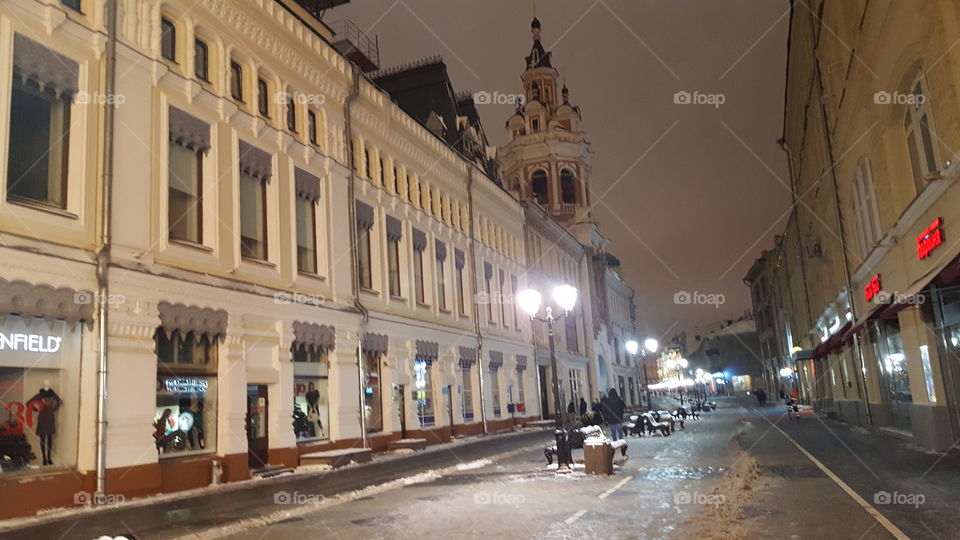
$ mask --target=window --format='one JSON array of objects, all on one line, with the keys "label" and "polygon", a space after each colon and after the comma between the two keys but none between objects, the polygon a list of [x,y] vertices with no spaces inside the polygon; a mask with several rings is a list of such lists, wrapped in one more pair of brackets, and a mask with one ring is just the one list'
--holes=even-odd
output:
[{"label": "window", "polygon": [[287,129],[292,132],[297,132],[297,123],[295,102],[292,94],[286,94],[285,99]]},{"label": "window", "polygon": [[492,324],[494,321],[494,313],[492,303],[492,287],[491,283],[492,275],[492,268],[490,264],[485,262],[485,275],[484,284],[485,302],[487,306],[488,322]]},{"label": "window", "polygon": [[505,272],[501,268],[498,272],[499,282],[499,295],[500,317],[501,326],[507,327],[507,323],[505,303],[506,296],[505,291]]},{"label": "window", "polygon": [[517,383],[517,403],[525,403],[524,379],[523,378],[524,371],[518,369],[516,372],[517,378],[516,385]]},{"label": "window", "polygon": [[379,167],[377,171],[377,175],[379,180],[379,184],[385,186],[386,173],[384,167],[384,161],[381,156],[379,159]]},{"label": "window", "polygon": [[574,402],[575,406],[578,402],[580,397],[586,397],[584,393],[584,374],[583,370],[571,369],[568,372],[570,391],[570,402]]},{"label": "window", "polygon": [[437,282],[438,288],[437,292],[438,298],[437,297],[438,308],[442,311],[446,311],[447,307],[446,294],[447,289],[446,280],[446,244],[438,240],[436,243],[436,254]]},{"label": "window", "polygon": [[473,401],[473,393],[471,373],[473,369],[469,366],[463,367],[465,365],[461,364],[462,384],[461,402],[464,421],[473,420],[474,416]]},{"label": "window", "polygon": [[383,430],[382,393],[380,374],[380,364],[379,355],[364,354],[364,409],[366,432],[378,432]]},{"label": "window", "polygon": [[371,241],[369,229],[361,226],[358,230],[357,248],[358,252],[358,270],[360,287],[368,290],[372,289]]},{"label": "window", "polygon": [[912,102],[907,104],[904,123],[909,154],[917,193],[923,190],[926,186],[926,176],[938,171],[937,152],[933,138],[932,109],[925,91],[926,84],[922,76],[913,84]]},{"label": "window", "polygon": [[869,160],[864,159],[858,164],[853,184],[853,197],[854,209],[857,222],[857,230],[861,256],[866,257],[870,251],[879,241],[883,233],[879,215],[878,204],[874,187],[871,168]]},{"label": "window", "polygon": [[630,400],[629,402],[631,405],[636,404],[636,388],[634,379],[632,377],[628,377],[628,383]]},{"label": "window", "polygon": [[463,257],[462,252],[458,252],[458,260],[456,264],[455,274],[456,278],[456,288],[458,312],[461,316],[466,316],[466,312],[464,282],[463,265],[460,261]]},{"label": "window", "polygon": [[176,28],[173,22],[165,17],[161,19],[161,53],[162,57],[172,62],[176,62]]},{"label": "window", "polygon": [[520,318],[518,314],[519,305],[516,300],[517,300],[518,288],[518,281],[515,275],[510,275],[511,289],[511,298],[510,300],[513,306],[513,321],[515,329],[518,330],[520,329],[519,322]]},{"label": "window", "polygon": [[398,297],[402,296],[399,255],[399,250],[400,238],[394,237],[388,237],[387,248],[389,283],[389,291],[391,296]]},{"label": "window", "polygon": [[540,128],[539,124],[539,120],[538,118],[534,118],[532,119],[531,120],[531,131],[534,133],[539,132]]},{"label": "window", "polygon": [[246,258],[267,260],[267,253],[266,182],[243,171],[240,175],[240,214],[241,236],[241,255]]},{"label": "window", "polygon": [[435,424],[432,381],[431,375],[432,371],[432,364],[422,359],[417,359],[414,364],[417,414],[420,421],[421,426],[429,426]]},{"label": "window", "polygon": [[545,205],[549,204],[548,185],[547,173],[541,169],[533,173],[531,184],[532,194],[535,201],[541,205]]},{"label": "window", "polygon": [[369,148],[364,148],[364,173],[368,179],[372,179],[373,177],[372,167],[371,156]]},{"label": "window", "polygon": [[[72,467],[76,466],[79,426],[80,336],[84,332],[82,324],[68,324],[62,320],[48,319],[42,323],[31,315],[28,322],[19,316],[8,314],[0,323],[0,345],[4,349],[0,357],[0,385],[3,389],[0,405],[3,410],[2,428],[0,428],[0,477],[16,474],[50,474],[46,467]],[[36,352],[37,346],[28,345],[27,339],[36,339],[43,353]],[[12,501],[12,490],[5,500]],[[43,347],[54,341],[54,347]],[[18,336],[23,340],[17,345]]]},{"label": "window", "polygon": [[263,78],[258,78],[257,84],[258,88],[258,111],[260,115],[266,118],[270,118],[269,109],[269,87],[267,82]]},{"label": "window", "polygon": [[423,249],[418,249],[414,248],[414,268],[415,294],[415,299],[418,304],[426,304],[424,277],[424,266]]},{"label": "window", "polygon": [[203,41],[199,39],[195,39],[195,46],[194,69],[197,78],[203,81],[209,82],[209,49],[207,44]]},{"label": "window", "polygon": [[234,61],[231,61],[230,66],[230,81],[231,95],[234,100],[241,102],[243,102],[243,70],[241,65]]},{"label": "window", "polygon": [[294,400],[293,427],[297,441],[328,438],[329,433],[326,428],[329,424],[329,397],[328,376],[329,366],[324,352],[315,347],[294,344],[291,348],[293,361],[294,383]]},{"label": "window", "polygon": [[82,9],[81,0],[62,0],[62,4],[78,12],[82,13]]},{"label": "window", "polygon": [[168,231],[170,239],[187,241],[199,244],[203,242],[202,231],[202,186],[203,150],[191,149],[171,140],[169,144],[168,169]]},{"label": "window", "polygon": [[560,179],[561,181],[561,198],[562,202],[571,204],[576,203],[576,184],[574,176],[567,168],[561,171]]},{"label": "window", "polygon": [[170,331],[160,328],[154,333],[157,358],[157,384],[156,405],[153,425],[155,444],[159,455],[213,452],[216,447],[216,402],[217,340],[207,335],[197,336],[192,332]]},{"label": "window", "polygon": [[500,389],[499,372],[498,368],[490,368],[490,376],[491,398],[494,417],[501,417]]},{"label": "window", "polygon": [[59,93],[49,85],[42,89],[29,79],[25,81],[15,74],[12,85],[8,155],[7,194],[9,199],[33,202],[62,209],[66,208],[71,101],[66,92]]},{"label": "window", "polygon": [[579,352],[577,320],[576,316],[570,313],[565,320],[565,324],[567,348],[569,352]]},{"label": "window", "polygon": [[614,343],[615,363],[617,364],[621,364],[619,339],[616,337],[614,337]]},{"label": "window", "polygon": [[298,195],[295,200],[296,211],[297,243],[297,262],[299,271],[309,273],[316,274],[318,270],[316,243],[316,203],[311,199]]},{"label": "window", "polygon": [[316,113],[310,109],[308,112],[308,133],[309,139],[311,144],[316,145],[318,144],[317,124],[317,120]]}]

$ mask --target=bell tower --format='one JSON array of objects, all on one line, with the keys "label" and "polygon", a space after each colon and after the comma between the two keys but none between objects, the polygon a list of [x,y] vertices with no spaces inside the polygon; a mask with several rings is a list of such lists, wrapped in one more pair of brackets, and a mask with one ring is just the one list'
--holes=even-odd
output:
[{"label": "bell tower", "polygon": [[519,199],[534,200],[559,222],[567,226],[590,221],[589,210],[590,203],[589,180],[591,169],[589,144],[581,127],[581,113],[579,108],[571,104],[569,91],[552,62],[552,52],[545,49],[541,41],[541,22],[535,17],[531,23],[532,43],[520,80],[523,90],[523,100],[517,100],[516,110],[505,123],[512,140],[498,149],[498,156],[506,187]]}]

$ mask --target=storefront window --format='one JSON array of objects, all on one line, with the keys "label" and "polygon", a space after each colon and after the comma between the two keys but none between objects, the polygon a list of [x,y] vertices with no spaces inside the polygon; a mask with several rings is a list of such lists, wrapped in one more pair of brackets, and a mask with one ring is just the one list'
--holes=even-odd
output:
[{"label": "storefront window", "polygon": [[298,347],[295,343],[292,350],[294,365],[294,399],[293,428],[298,441],[325,439],[329,437],[328,430],[329,417],[328,366],[324,353],[317,348]]},{"label": "storefront window", "polygon": [[153,425],[155,445],[160,456],[213,452],[216,446],[216,398],[217,342],[204,335],[198,337],[192,332],[182,333],[178,330],[168,332],[159,328],[155,336],[158,360],[156,406]]},{"label": "storefront window", "polygon": [[496,368],[490,368],[490,381],[492,401],[493,413],[495,417],[500,417],[501,415],[499,370]]},{"label": "storefront window", "polygon": [[382,431],[383,427],[382,396],[379,355],[374,355],[364,354],[364,375],[365,379],[364,388],[364,409],[366,432],[375,432]]},{"label": "storefront window", "polygon": [[433,425],[435,421],[434,410],[432,381],[431,379],[432,367],[430,363],[424,360],[416,360],[414,365],[415,377],[417,413],[422,427],[423,426]]},{"label": "storefront window", "polygon": [[3,414],[0,425],[0,474],[51,466],[71,467],[76,465],[78,434],[78,421],[80,346],[81,327],[77,325],[71,327],[62,321],[56,321],[51,325],[35,322],[28,327],[19,316],[8,315],[0,328],[0,408]]},{"label": "storefront window", "polygon": [[885,400],[891,407],[892,427],[908,431],[912,431],[910,413],[910,409],[913,402],[907,366],[907,362],[901,338],[899,323],[897,319],[888,319],[880,322],[871,329],[871,338],[880,364],[881,378]]},{"label": "storefront window", "polygon": [[473,393],[471,373],[472,369],[469,367],[461,368],[462,378],[462,408],[464,421],[469,421],[474,419],[473,400]]}]

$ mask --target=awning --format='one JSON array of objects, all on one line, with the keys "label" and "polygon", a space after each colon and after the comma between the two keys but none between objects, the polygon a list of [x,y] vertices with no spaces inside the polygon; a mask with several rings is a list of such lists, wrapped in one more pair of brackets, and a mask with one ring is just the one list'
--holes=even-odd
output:
[{"label": "awning", "polygon": [[477,362],[477,349],[470,347],[465,347],[461,346],[459,349],[459,362],[462,369],[470,369],[473,364]]},{"label": "awning", "polygon": [[503,366],[503,357],[502,352],[490,350],[488,354],[490,359],[488,366],[490,370],[496,370]]},{"label": "awning", "polygon": [[56,288],[49,285],[37,285],[23,281],[10,281],[0,278],[0,323],[6,314],[18,314],[27,325],[36,317],[42,317],[51,323],[56,320],[65,320],[70,327],[81,321],[86,322],[88,328],[92,328],[94,316],[95,296],[93,292],[64,287]]},{"label": "awning", "polygon": [[846,335],[852,327],[852,323],[848,321],[836,332],[825,341],[815,348],[813,356],[816,358],[821,358],[840,347],[846,339]]},{"label": "awning", "polygon": [[361,348],[364,353],[371,357],[375,357],[387,354],[389,342],[388,336],[381,334],[364,333],[361,343]]},{"label": "awning", "polygon": [[415,360],[425,362],[429,365],[438,359],[439,351],[439,345],[437,342],[433,342],[417,340],[415,343],[416,351]]},{"label": "awning", "polygon": [[321,196],[321,186],[320,179],[316,176],[299,168],[295,168],[295,181],[296,195],[312,202],[318,201]]},{"label": "awning", "polygon": [[328,351],[334,348],[335,342],[335,332],[334,327],[330,326],[297,321],[293,323],[294,333],[295,337],[293,345],[294,349],[299,349],[316,350],[320,352]]},{"label": "awning", "polygon": [[158,310],[161,326],[168,338],[172,336],[173,332],[178,331],[183,337],[192,332],[195,340],[199,341],[203,336],[207,336],[211,341],[224,339],[228,322],[228,315],[225,310],[200,307],[191,305],[161,301],[158,306]]},{"label": "awning", "polygon": [[794,362],[798,361],[807,360],[814,358],[814,349],[803,349],[793,353],[793,360]]},{"label": "awning", "polygon": [[524,371],[527,367],[527,357],[524,355],[516,355],[516,371],[520,372]]}]

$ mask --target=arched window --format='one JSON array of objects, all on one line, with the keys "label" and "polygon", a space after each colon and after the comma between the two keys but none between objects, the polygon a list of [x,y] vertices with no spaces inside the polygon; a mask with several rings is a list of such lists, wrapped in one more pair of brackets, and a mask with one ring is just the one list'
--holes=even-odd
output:
[{"label": "arched window", "polygon": [[561,194],[562,202],[572,204],[576,203],[576,182],[573,173],[568,169],[563,169],[560,174],[561,188]]},{"label": "arched window", "polygon": [[857,230],[861,256],[866,257],[882,236],[883,232],[879,216],[879,212],[869,159],[864,159],[858,164],[853,183],[853,202],[857,224]]},{"label": "arched window", "polygon": [[539,169],[532,174],[531,185],[532,195],[535,201],[542,205],[546,205],[549,203],[548,186],[548,180],[546,171]]},{"label": "arched window", "polygon": [[910,93],[904,99],[906,107],[904,118],[904,125],[909,154],[917,193],[921,192],[926,186],[926,176],[938,170],[937,150],[933,136],[934,131],[931,107],[926,89],[926,84],[921,74],[911,86]]}]

